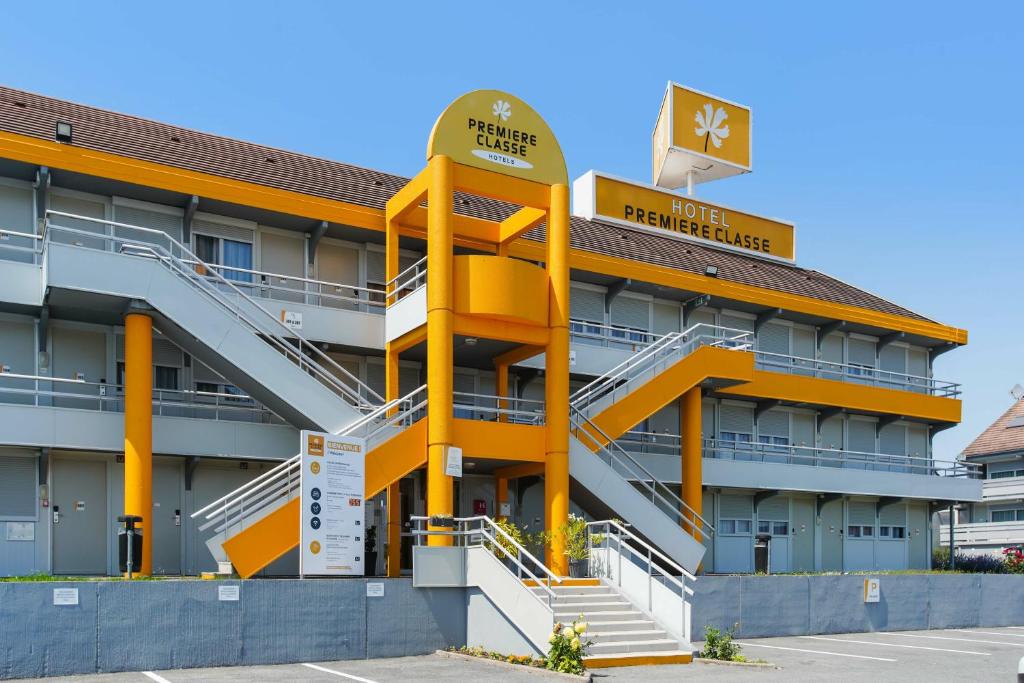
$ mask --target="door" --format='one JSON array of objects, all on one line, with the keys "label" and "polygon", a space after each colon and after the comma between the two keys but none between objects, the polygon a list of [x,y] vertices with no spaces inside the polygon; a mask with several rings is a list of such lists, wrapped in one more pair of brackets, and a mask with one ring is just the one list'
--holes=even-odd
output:
[{"label": "door", "polygon": [[180,461],[157,461],[153,465],[153,502],[151,539],[146,539],[152,546],[153,574],[181,575],[181,516],[182,512],[181,491],[182,469]]},{"label": "door", "polygon": [[106,463],[98,459],[60,459],[54,461],[52,472],[51,505],[51,521],[53,533],[53,574],[96,575],[106,574],[107,566],[106,558],[108,543],[105,533],[107,504]]},{"label": "door", "polygon": [[824,504],[821,508],[820,518],[821,550],[821,571],[843,571],[843,520],[843,500],[833,500]]},{"label": "door", "polygon": [[792,557],[792,572],[814,571],[814,511],[815,503],[814,499],[792,498],[792,523],[791,527]]}]

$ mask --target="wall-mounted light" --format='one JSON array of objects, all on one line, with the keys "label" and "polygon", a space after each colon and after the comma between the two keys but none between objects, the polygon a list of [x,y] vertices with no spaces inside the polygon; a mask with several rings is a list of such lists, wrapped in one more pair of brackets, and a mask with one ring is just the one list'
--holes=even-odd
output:
[{"label": "wall-mounted light", "polygon": [[72,141],[72,125],[66,122],[58,121],[56,123],[55,138],[58,142],[71,143]]},{"label": "wall-mounted light", "polygon": [[705,275],[709,277],[718,277],[718,266],[708,264],[705,269]]}]

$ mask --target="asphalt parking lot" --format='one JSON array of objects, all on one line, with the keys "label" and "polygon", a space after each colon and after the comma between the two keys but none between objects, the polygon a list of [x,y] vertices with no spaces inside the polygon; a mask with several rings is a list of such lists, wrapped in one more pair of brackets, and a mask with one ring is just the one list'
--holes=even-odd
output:
[{"label": "asphalt parking lot", "polygon": [[[1024,627],[1010,627],[903,632],[884,632],[738,640],[749,659],[766,659],[775,666],[754,668],[698,663],[687,665],[593,670],[594,681],[655,683],[662,681],[694,680],[865,681],[985,681],[1015,680],[1019,660],[1024,656]],[[291,681],[311,683],[353,681],[364,683],[388,683],[428,680],[434,683],[454,683],[494,681],[544,681],[531,672],[489,663],[427,655],[418,657],[291,664],[285,665],[118,673],[39,679],[61,683],[105,683],[266,682]]]}]

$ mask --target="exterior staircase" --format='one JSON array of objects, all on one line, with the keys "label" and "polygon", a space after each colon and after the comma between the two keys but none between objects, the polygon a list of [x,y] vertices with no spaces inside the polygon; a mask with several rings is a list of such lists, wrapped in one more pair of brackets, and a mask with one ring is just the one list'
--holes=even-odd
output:
[{"label": "exterior staircase", "polygon": [[[562,584],[551,587],[555,594],[552,606],[556,622],[570,624],[581,617],[589,624],[584,638],[592,641],[585,663],[589,669],[648,664],[674,664],[691,662],[693,653],[690,643],[675,638],[610,585],[599,579],[565,579]],[[540,596],[543,589],[535,587],[531,589]]]}]

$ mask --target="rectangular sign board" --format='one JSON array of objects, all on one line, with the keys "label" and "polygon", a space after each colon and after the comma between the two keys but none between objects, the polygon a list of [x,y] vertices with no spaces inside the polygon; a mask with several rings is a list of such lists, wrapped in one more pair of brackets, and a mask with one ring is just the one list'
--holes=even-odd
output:
[{"label": "rectangular sign board", "polygon": [[76,588],[55,588],[53,591],[53,605],[70,606],[79,605],[79,590]]},{"label": "rectangular sign board", "polygon": [[365,439],[305,430],[301,431],[301,456],[300,575],[362,576],[364,572],[364,547]]},{"label": "rectangular sign board", "polygon": [[463,452],[461,448],[453,446],[448,446],[446,451],[445,470],[445,475],[453,477],[462,477],[463,469]]},{"label": "rectangular sign board", "polygon": [[880,580],[877,578],[864,578],[864,603],[876,603],[880,602]]},{"label": "rectangular sign board", "polygon": [[751,110],[747,107],[670,81],[667,87],[652,136],[652,175],[654,185],[676,189],[687,184],[687,173],[692,171],[695,183],[751,172],[752,139],[751,134]]},{"label": "rectangular sign board", "polygon": [[792,223],[763,217],[688,197],[662,188],[617,178],[600,172],[590,171],[573,182],[573,214],[592,220],[599,220],[653,233],[701,242],[766,257],[791,261],[795,260],[795,227]]}]

